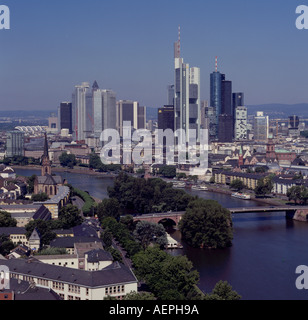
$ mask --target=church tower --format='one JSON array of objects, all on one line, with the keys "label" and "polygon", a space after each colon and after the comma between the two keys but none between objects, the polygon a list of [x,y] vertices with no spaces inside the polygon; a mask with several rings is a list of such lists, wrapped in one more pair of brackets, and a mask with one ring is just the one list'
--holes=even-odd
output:
[{"label": "church tower", "polygon": [[41,159],[41,163],[42,167],[41,170],[41,174],[42,176],[51,175],[51,161],[49,160],[48,147],[47,134],[45,133],[44,151],[43,155]]}]

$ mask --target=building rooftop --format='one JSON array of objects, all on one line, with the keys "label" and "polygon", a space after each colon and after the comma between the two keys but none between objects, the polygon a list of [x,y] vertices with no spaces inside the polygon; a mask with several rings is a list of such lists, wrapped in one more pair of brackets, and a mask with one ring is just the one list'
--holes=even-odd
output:
[{"label": "building rooftop", "polygon": [[13,259],[9,260],[1,260],[1,264],[6,265],[12,273],[25,275],[32,277],[36,277],[53,281],[65,282],[66,283],[94,288],[126,283],[135,283],[138,281],[132,271],[127,267],[117,262],[99,271],[88,271],[46,264],[23,259]]}]

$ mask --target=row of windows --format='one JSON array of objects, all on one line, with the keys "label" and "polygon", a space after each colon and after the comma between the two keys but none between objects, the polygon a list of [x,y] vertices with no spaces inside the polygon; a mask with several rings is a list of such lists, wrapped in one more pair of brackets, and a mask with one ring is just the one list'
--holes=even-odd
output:
[{"label": "row of windows", "polygon": [[122,292],[122,294],[125,290],[125,286],[124,285],[120,286],[121,285],[117,286],[109,287],[105,288],[105,293],[106,295],[111,294],[119,293]]}]

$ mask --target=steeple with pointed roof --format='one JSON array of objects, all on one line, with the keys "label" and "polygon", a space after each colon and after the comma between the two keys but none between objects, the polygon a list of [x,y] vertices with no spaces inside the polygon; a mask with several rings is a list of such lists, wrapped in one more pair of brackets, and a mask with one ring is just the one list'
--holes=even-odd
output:
[{"label": "steeple with pointed roof", "polygon": [[48,146],[47,135],[45,132],[44,150],[44,151],[43,155],[41,159],[42,161],[42,165],[41,174],[42,176],[51,175],[51,161],[49,159]]}]

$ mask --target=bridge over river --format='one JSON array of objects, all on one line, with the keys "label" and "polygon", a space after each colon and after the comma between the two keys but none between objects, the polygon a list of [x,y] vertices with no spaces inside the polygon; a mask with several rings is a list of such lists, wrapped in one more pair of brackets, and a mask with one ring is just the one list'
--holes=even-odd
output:
[{"label": "bridge over river", "polygon": [[[227,209],[233,214],[258,213],[286,212],[287,217],[293,217],[298,210],[308,216],[308,206],[260,206],[258,207],[250,207],[230,208]],[[145,214],[133,217],[134,221],[145,221],[157,223],[161,222],[165,220],[172,220],[177,226],[185,212],[184,210],[179,212],[155,213]]]}]

